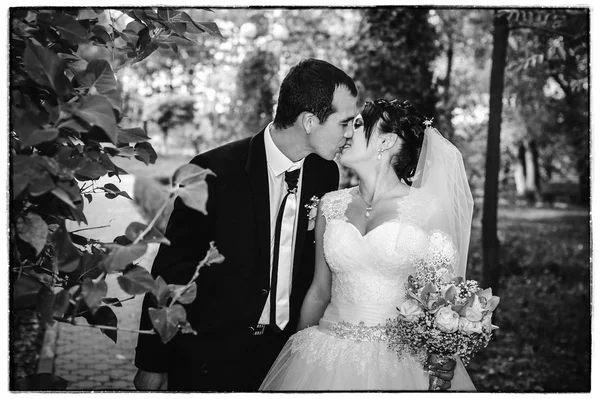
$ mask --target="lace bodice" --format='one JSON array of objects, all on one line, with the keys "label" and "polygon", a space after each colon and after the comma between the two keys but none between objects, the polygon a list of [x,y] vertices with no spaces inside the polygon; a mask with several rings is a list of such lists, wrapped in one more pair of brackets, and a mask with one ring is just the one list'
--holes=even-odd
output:
[{"label": "lace bodice", "polygon": [[431,198],[412,196],[399,200],[397,217],[385,222],[363,236],[354,225],[349,222],[345,214],[347,208],[352,199],[349,188],[326,194],[322,199],[322,213],[326,220],[324,236],[324,255],[332,273],[332,290],[331,303],[323,318],[331,322],[342,321],[353,323],[363,322],[370,325],[385,323],[386,319],[397,315],[396,309],[405,299],[405,284],[409,275],[419,276],[449,272],[453,274],[453,268],[457,258],[455,248],[445,233],[438,230],[426,231],[428,218],[435,210],[435,201]]}]

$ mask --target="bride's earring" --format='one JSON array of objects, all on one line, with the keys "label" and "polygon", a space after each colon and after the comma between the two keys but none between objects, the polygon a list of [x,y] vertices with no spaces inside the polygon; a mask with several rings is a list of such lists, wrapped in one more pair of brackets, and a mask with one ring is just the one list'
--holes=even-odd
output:
[{"label": "bride's earring", "polygon": [[382,156],[382,154],[384,150],[384,149],[380,147],[378,150],[378,152],[377,159],[380,160]]}]

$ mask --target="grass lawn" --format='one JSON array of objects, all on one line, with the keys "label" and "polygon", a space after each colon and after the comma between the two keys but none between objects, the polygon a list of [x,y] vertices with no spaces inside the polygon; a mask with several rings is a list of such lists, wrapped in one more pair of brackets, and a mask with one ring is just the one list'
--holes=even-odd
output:
[{"label": "grass lawn", "polygon": [[[499,296],[501,300],[494,316],[494,323],[500,327],[488,347],[474,357],[468,367],[477,389],[481,391],[528,392],[581,392],[590,390],[591,328],[590,297],[590,235],[589,210],[580,208],[562,209],[524,207],[501,207],[499,211],[499,237],[502,244],[502,252],[500,262],[502,273]],[[481,228],[477,219],[474,224],[467,277],[479,280],[481,275]]]}]

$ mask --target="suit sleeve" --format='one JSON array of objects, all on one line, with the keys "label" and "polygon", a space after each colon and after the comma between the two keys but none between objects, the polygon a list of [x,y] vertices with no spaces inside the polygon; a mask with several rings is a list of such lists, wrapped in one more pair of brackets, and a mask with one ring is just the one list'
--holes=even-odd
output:
[{"label": "suit sleeve", "polygon": [[[207,215],[187,207],[179,197],[175,200],[173,210],[168,222],[165,234],[166,238],[170,241],[170,245],[161,245],[152,266],[151,273],[154,278],[160,276],[169,284],[187,284],[192,276],[198,263],[204,258],[213,234],[212,229],[214,218],[214,191],[214,177],[207,177],[209,193],[207,205]],[[168,345],[163,343],[158,335],[139,334],[136,350],[135,365],[138,369],[151,372],[166,372],[168,364]],[[140,330],[152,330],[152,324],[148,314],[148,308],[156,306],[156,301],[152,293],[147,293],[143,300],[140,324]],[[210,169],[208,161],[201,155],[194,158],[190,163]]]}]

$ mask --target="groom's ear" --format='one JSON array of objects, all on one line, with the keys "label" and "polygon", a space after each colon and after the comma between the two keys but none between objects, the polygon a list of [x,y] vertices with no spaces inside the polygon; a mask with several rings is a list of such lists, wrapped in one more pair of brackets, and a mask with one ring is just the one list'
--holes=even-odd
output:
[{"label": "groom's ear", "polygon": [[310,135],[315,125],[316,120],[316,116],[313,114],[309,112],[304,112],[299,116],[301,123],[301,124],[304,130],[307,135]]}]

